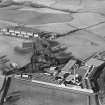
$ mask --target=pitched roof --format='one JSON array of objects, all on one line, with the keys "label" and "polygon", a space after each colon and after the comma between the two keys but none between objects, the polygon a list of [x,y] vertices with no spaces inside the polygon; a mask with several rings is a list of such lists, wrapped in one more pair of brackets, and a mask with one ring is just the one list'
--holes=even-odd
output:
[{"label": "pitched roof", "polygon": [[37,33],[42,32],[40,30],[31,28],[32,27],[19,26],[9,26],[4,28],[9,28],[10,29],[22,31],[27,32],[34,33],[32,32]]}]

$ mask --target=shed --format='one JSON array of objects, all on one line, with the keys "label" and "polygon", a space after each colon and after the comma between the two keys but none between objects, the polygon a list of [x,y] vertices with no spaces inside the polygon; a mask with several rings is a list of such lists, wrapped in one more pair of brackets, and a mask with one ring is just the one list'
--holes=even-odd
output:
[{"label": "shed", "polygon": [[70,72],[70,70],[74,65],[74,64],[78,61],[74,59],[70,59],[66,65],[62,68],[62,71],[65,71]]},{"label": "shed", "polygon": [[31,42],[23,42],[22,46],[24,47],[22,48],[30,48],[31,47],[32,48],[33,47],[33,43]]}]

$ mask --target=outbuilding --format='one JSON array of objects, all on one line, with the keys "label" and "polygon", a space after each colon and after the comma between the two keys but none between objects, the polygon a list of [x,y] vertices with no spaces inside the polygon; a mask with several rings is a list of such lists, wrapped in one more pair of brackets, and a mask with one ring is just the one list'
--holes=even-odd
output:
[{"label": "outbuilding", "polygon": [[7,32],[7,28],[1,28],[1,32]]}]

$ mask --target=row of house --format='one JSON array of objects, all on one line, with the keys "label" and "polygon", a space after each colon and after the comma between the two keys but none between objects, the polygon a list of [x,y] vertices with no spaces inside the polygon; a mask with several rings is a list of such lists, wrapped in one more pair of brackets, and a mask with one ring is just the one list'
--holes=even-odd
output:
[{"label": "row of house", "polygon": [[38,35],[39,31],[40,30],[30,28],[28,27],[14,26],[16,27],[12,26],[14,27],[11,26],[9,27],[0,28],[0,32],[5,35],[8,35],[20,37],[29,39],[30,38],[34,38],[40,36]]}]

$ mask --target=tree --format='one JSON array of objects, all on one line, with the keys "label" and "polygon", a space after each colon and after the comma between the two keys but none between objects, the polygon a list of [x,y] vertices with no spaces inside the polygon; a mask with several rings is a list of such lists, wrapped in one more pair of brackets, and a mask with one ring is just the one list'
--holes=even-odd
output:
[{"label": "tree", "polygon": [[[67,60],[71,57],[71,53],[69,54],[68,54],[64,52],[66,48],[62,48],[59,46],[58,48],[58,45],[54,46],[51,45],[51,43],[55,43],[59,44],[55,41],[54,41],[50,43],[50,41],[48,40],[43,39],[39,38],[35,38],[37,39],[34,39],[33,44],[33,54],[31,58],[32,71],[34,72],[39,70],[39,71],[46,67],[50,67],[52,65],[57,65],[61,62],[58,61],[63,60],[64,62],[64,59]],[[55,47],[57,48],[54,48]]]}]

